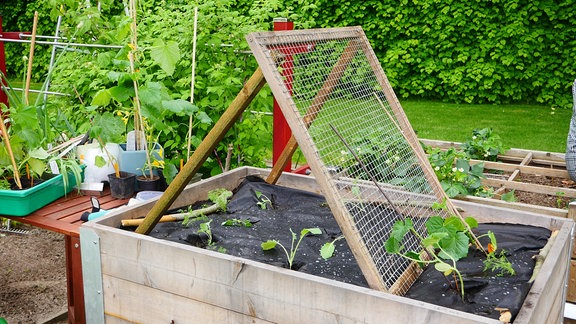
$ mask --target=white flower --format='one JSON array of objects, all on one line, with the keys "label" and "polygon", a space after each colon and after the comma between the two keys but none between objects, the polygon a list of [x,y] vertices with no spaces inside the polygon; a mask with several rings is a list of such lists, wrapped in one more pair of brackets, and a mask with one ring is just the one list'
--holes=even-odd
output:
[{"label": "white flower", "polygon": [[464,172],[464,169],[463,168],[459,168],[458,171],[460,172]]},{"label": "white flower", "polygon": [[456,166],[455,168],[454,166],[452,169],[452,172],[456,172],[457,170]]},{"label": "white flower", "polygon": [[476,136],[472,136],[472,138],[474,141],[477,137]]},{"label": "white flower", "polygon": [[439,165],[438,167],[437,165],[434,169],[436,170],[434,171],[439,171],[440,169]]}]

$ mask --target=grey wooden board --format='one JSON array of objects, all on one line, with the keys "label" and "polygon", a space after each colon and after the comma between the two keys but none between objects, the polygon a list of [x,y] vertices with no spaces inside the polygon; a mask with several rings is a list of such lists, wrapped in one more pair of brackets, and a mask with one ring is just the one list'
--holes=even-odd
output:
[{"label": "grey wooden board", "polygon": [[[110,322],[120,318],[130,321],[143,322],[155,315],[161,322],[172,318],[201,320],[212,322],[209,317],[221,319],[223,323],[247,322],[253,319],[285,323],[323,322],[356,323],[380,323],[384,318],[389,323],[498,323],[489,319],[369,289],[318,277],[190,246],[162,240],[118,229],[106,224],[120,224],[120,220],[129,218],[152,206],[153,202],[148,202],[82,225],[99,236],[106,320]],[[560,230],[557,238],[519,314],[516,323],[530,323],[559,322],[563,314],[566,278],[571,249],[574,222],[570,219],[550,217],[539,214],[460,201],[454,202],[464,215],[474,215],[481,222],[503,222],[527,224]],[[218,187],[234,188],[247,174],[258,174],[265,178],[268,171],[254,168],[240,168],[228,173],[188,186],[181,195],[190,203],[203,199],[207,188]],[[285,174],[280,178],[283,185],[315,191],[318,187],[313,177]],[[187,312],[185,304],[195,311]],[[183,306],[173,308],[170,303]],[[84,280],[99,280],[93,277]]]}]

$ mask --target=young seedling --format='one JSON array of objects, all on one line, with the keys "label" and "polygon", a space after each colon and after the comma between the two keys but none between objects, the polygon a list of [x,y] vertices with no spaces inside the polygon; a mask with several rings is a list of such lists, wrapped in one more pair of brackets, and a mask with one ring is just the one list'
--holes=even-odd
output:
[{"label": "young seedling", "polygon": [[512,266],[511,262],[507,259],[505,250],[501,250],[499,254],[497,251],[498,247],[496,238],[494,232],[488,231],[487,235],[490,239],[490,243],[488,243],[487,253],[487,257],[484,261],[484,271],[489,270],[493,272],[498,272],[498,276],[510,275],[511,276],[515,275],[515,271]]},{"label": "young seedling", "polygon": [[324,260],[327,260],[333,256],[335,251],[335,243],[339,240],[343,239],[345,237],[342,235],[340,235],[332,241],[326,243],[321,247],[320,252],[321,255]]},{"label": "young seedling", "polygon": [[[414,228],[413,221],[409,218],[398,221],[393,225],[391,236],[385,243],[385,248],[388,253],[396,254],[408,260],[416,262],[421,265],[428,265],[433,264],[436,270],[440,271],[446,276],[453,274],[457,276],[458,282],[455,281],[456,289],[459,285],[460,294],[464,299],[464,289],[462,276],[456,266],[456,262],[467,255],[470,241],[465,224],[456,216],[452,216],[445,219],[439,216],[433,216],[425,223],[428,233],[427,237],[422,237]],[[419,240],[422,250],[418,251],[413,250],[404,252],[404,246],[402,243],[408,233],[413,235]],[[464,220],[470,228],[478,227],[475,219],[469,217]]]},{"label": "young seedling", "polygon": [[297,236],[290,228],[290,231],[292,236],[292,240],[290,249],[290,253],[278,240],[269,240],[262,243],[261,242],[261,246],[264,251],[274,249],[278,244],[282,248],[287,258],[289,266],[289,269],[292,269],[293,262],[298,249],[300,244],[302,240],[307,234],[311,234],[316,235],[322,234],[322,231],[318,228],[306,228],[301,230],[299,239]]},{"label": "young seedling", "polygon": [[199,234],[203,233],[207,235],[207,246],[212,246],[214,243],[210,225],[212,221],[213,220],[209,220],[209,221],[202,223],[200,223],[199,228],[199,229],[197,232],[197,234]]},{"label": "young seedling", "polygon": [[565,196],[565,192],[559,191],[557,192],[556,193],[556,197],[557,195],[556,202],[557,208],[561,209],[565,207],[565,204],[562,198]]},{"label": "young seedling", "polygon": [[223,224],[220,225],[225,226],[231,226],[248,227],[246,228],[252,227],[253,224],[251,220],[245,219],[246,220],[239,219],[233,218],[235,219],[229,219],[221,223]]},{"label": "young seedling", "polygon": [[268,207],[272,208],[273,206],[272,201],[266,195],[259,191],[255,191],[255,194],[258,201],[257,204],[260,208],[264,210],[268,208]]}]

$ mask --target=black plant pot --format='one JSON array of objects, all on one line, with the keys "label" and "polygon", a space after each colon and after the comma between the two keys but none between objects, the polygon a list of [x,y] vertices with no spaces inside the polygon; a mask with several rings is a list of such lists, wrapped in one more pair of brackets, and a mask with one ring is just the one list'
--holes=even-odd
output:
[{"label": "black plant pot", "polygon": [[131,198],[134,194],[135,181],[136,175],[132,173],[120,171],[120,177],[116,177],[115,173],[108,175],[108,178],[111,190],[111,197],[119,199],[124,199]]},{"label": "black plant pot", "polygon": [[159,184],[160,186],[161,179],[159,176],[155,176],[151,179],[143,176],[138,176],[137,178],[136,176],[137,190],[138,192],[143,191],[155,191],[159,190]]}]

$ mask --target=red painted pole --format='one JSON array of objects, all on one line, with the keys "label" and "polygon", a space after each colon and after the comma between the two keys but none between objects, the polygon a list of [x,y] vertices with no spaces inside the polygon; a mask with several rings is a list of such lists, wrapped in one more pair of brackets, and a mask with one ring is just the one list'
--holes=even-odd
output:
[{"label": "red painted pole", "polygon": [[[0,69],[5,76],[6,72],[5,55],[4,42],[0,41]],[[7,107],[8,105],[8,99],[6,94],[4,91],[0,90],[0,103],[4,103]],[[0,37],[4,38],[3,34],[2,29],[2,17],[0,14]],[[5,86],[3,78],[0,78],[0,84],[1,86]]]},{"label": "red painted pole", "polygon": [[[290,129],[275,98],[273,104],[273,163],[276,163],[284,148],[288,142],[292,134]],[[288,21],[285,19],[274,19],[274,31],[293,30],[294,26],[293,22]],[[289,64],[284,64],[290,66],[284,66],[283,74],[286,78],[286,82],[289,92],[292,88],[291,82],[292,80],[292,71],[293,65],[290,59]],[[291,162],[288,162],[284,170],[285,171],[291,171]]]}]

